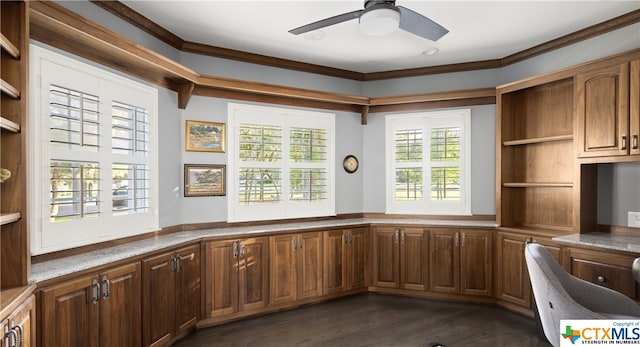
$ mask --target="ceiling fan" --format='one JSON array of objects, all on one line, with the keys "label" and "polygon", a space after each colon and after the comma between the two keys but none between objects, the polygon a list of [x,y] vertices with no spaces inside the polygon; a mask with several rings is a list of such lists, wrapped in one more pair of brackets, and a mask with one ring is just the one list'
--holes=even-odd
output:
[{"label": "ceiling fan", "polygon": [[389,34],[399,27],[404,30],[416,35],[432,41],[436,41],[449,32],[449,31],[437,23],[426,17],[416,12],[402,6],[395,6],[396,1],[372,0],[365,0],[364,9],[345,13],[318,21],[290,30],[290,33],[297,35],[317,30],[326,27],[358,18],[361,30],[366,33],[372,35],[384,35]]}]

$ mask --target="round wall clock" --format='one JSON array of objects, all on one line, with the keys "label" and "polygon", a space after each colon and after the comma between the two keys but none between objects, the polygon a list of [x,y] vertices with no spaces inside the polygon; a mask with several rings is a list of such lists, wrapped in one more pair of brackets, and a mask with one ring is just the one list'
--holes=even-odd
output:
[{"label": "round wall clock", "polygon": [[359,164],[358,159],[353,155],[348,155],[344,158],[343,162],[343,166],[344,170],[348,173],[353,173],[358,170]]}]

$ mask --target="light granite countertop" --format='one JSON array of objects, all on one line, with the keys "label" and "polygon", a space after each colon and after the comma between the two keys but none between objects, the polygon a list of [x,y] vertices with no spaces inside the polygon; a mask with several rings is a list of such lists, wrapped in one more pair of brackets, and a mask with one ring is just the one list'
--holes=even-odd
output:
[{"label": "light granite countertop", "polygon": [[572,244],[580,246],[588,246],[627,252],[636,253],[640,253],[640,236],[620,235],[598,232],[591,232],[593,233],[573,234],[556,237],[552,238],[555,241],[567,244]]},{"label": "light granite countertop", "polygon": [[355,218],[353,219],[340,219],[299,223],[285,223],[254,226],[230,227],[177,232],[166,235],[134,242],[40,263],[32,264],[29,282],[34,284],[58,277],[94,268],[114,262],[138,256],[187,243],[209,238],[220,238],[236,236],[241,237],[249,237],[267,233],[301,231],[324,228],[348,227],[366,224],[385,225],[385,224],[431,226],[446,226],[492,228],[497,226],[495,221],[467,220],[436,220],[414,219],[397,219]]}]

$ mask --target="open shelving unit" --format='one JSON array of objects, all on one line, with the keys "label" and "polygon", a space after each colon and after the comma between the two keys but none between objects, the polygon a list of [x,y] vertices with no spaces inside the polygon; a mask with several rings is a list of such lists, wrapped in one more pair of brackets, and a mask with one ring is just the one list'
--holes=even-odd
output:
[{"label": "open shelving unit", "polygon": [[502,227],[529,232],[544,232],[554,234],[565,234],[574,230],[574,194],[576,190],[574,186],[576,165],[573,137],[573,78],[562,76],[555,80],[546,78],[539,84],[529,80],[521,86],[511,85],[507,88],[497,90],[498,124],[498,163],[497,172],[498,222]]},{"label": "open shelving unit", "polygon": [[22,1],[0,1],[0,43],[1,53],[0,88],[1,99],[0,114],[0,167],[10,171],[11,175],[0,187],[0,226],[1,246],[0,261],[0,287],[1,291],[26,286],[28,282],[30,261],[29,248],[29,232],[27,222],[27,211],[26,190],[27,186],[26,153],[27,142],[25,128],[27,112],[28,50],[29,37],[28,2]]}]

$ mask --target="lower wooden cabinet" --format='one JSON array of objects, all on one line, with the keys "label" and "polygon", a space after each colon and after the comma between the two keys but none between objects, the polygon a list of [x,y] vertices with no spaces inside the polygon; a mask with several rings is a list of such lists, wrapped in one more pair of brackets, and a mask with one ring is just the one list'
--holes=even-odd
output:
[{"label": "lower wooden cabinet", "polygon": [[381,288],[396,288],[423,291],[428,288],[428,236],[423,228],[403,227],[399,228],[383,226],[373,228],[372,235],[372,285]]},{"label": "lower wooden cabinet", "polygon": [[435,292],[471,295],[492,296],[492,243],[491,232],[486,230],[464,229],[433,228],[429,230],[429,290]]},{"label": "lower wooden cabinet", "polygon": [[305,233],[270,236],[269,241],[270,268],[269,272],[270,288],[270,305],[274,305],[294,303],[299,300],[316,297],[322,295],[323,283],[323,261],[322,232],[305,232]]},{"label": "lower wooden cabinet", "polygon": [[[33,286],[21,294],[19,298],[16,298],[16,302],[5,302],[6,298],[2,298],[3,310],[7,307],[12,306],[11,311],[6,316],[4,311],[0,323],[0,330],[3,336],[1,343],[1,347],[9,347],[13,346],[20,347],[30,347],[36,345],[36,316],[35,297],[33,294]],[[12,290],[8,290],[7,292],[3,291],[2,295],[9,295]],[[17,287],[16,290],[22,290]],[[26,299],[23,298],[26,294]]]},{"label": "lower wooden cabinet", "polygon": [[269,258],[267,237],[219,241],[205,242],[205,262],[204,266],[205,276],[205,310],[206,318],[220,318],[242,312],[246,313],[258,311],[268,305],[268,268]]},{"label": "lower wooden cabinet", "polygon": [[639,299],[637,283],[633,277],[631,269],[635,256],[618,254],[607,252],[589,250],[574,248],[566,248],[564,251],[565,268],[573,275],[584,280],[615,290],[635,300]]},{"label": "lower wooden cabinet", "polygon": [[529,276],[524,256],[525,247],[527,242],[535,242],[541,244],[548,248],[557,260],[561,261],[560,248],[548,237],[535,236],[528,234],[498,232],[496,239],[496,255],[495,259],[496,265],[495,277],[496,291],[496,297],[500,300],[527,309],[531,309],[532,297],[532,293]]},{"label": "lower wooden cabinet", "polygon": [[53,347],[136,346],[141,346],[141,277],[140,262],[116,267],[98,274],[85,276],[42,289],[41,296],[41,321],[39,321],[41,346]]},{"label": "lower wooden cabinet", "polygon": [[368,287],[367,270],[368,238],[369,233],[368,228],[355,228],[357,229],[337,230],[324,232],[324,282],[323,291],[325,295],[366,288]]},{"label": "lower wooden cabinet", "polygon": [[200,274],[201,270],[200,257],[200,244],[198,244],[143,259],[142,263],[143,295],[143,313],[142,336],[143,346],[165,346],[170,344],[175,338],[185,334],[194,327],[200,316]]}]

